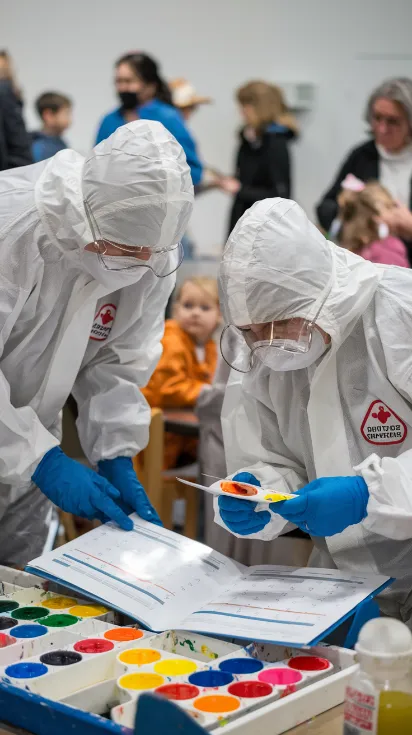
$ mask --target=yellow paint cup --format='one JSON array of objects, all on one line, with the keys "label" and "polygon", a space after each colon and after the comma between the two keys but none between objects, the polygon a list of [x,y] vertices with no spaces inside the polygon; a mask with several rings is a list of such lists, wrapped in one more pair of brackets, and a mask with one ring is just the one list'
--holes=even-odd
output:
[{"label": "yellow paint cup", "polygon": [[109,612],[107,608],[101,605],[79,605],[72,606],[69,610],[69,614],[82,618],[95,617],[103,615]]},{"label": "yellow paint cup", "polygon": [[159,674],[171,677],[191,674],[197,670],[197,665],[193,661],[186,659],[164,659],[155,665],[154,670]]}]

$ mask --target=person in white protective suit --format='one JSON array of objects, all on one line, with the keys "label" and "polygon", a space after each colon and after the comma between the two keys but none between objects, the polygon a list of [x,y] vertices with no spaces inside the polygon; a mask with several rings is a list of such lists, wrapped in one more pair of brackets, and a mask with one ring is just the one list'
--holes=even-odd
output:
[{"label": "person in white protective suit", "polygon": [[219,496],[216,520],[237,535],[269,541],[290,528],[289,521],[311,534],[316,548],[308,565],[366,573],[381,573],[396,577],[396,582],[379,597],[381,610],[412,625],[412,272],[405,269],[373,264],[327,241],[295,202],[276,198],[257,203],[239,220],[224,250],[220,273],[222,305],[226,326],[220,346],[225,357],[227,332],[234,329],[245,338],[242,347],[231,361],[233,368],[223,404],[222,419],[228,472],[268,488],[297,493],[295,498],[270,505],[270,510],[242,500]]},{"label": "person in white protective suit", "polygon": [[[160,522],[134,472],[131,458],[147,444],[150,410],[138,387],[146,385],[160,356],[165,307],[175,283],[174,273],[182,259],[181,239],[192,211],[193,191],[190,174],[182,148],[160,123],[138,120],[120,128],[85,158],[70,149],[60,152],[48,161],[0,173],[0,563],[22,565],[42,551],[51,501],[64,510],[89,518],[112,519],[127,531],[133,524],[127,514],[136,511],[147,520]],[[66,457],[60,449],[59,414],[71,391],[77,402],[79,414],[77,425],[82,448],[95,471]]]}]

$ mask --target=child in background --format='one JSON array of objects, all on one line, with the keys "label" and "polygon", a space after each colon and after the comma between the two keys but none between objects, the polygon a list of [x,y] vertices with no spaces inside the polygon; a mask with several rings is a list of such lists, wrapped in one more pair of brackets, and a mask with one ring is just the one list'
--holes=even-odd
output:
[{"label": "child in background", "polygon": [[[174,319],[166,320],[163,342],[163,353],[157,367],[143,393],[152,408],[157,407],[163,409],[193,409],[201,392],[209,389],[215,371],[217,359],[217,348],[212,336],[220,321],[220,316],[217,283],[215,279],[204,277],[193,277],[185,281],[178,291],[174,307]],[[197,441],[186,437],[167,433],[165,439],[165,469],[196,461]]]},{"label": "child in background", "polygon": [[72,102],[68,97],[62,94],[54,92],[43,93],[36,101],[35,107],[43,123],[42,131],[32,133],[32,152],[34,161],[37,162],[47,159],[55,155],[59,151],[67,148],[67,144],[61,136],[71,124],[72,120]]},{"label": "child in background", "polygon": [[347,183],[343,182],[343,189],[338,198],[339,213],[338,218],[340,224],[337,234],[337,240],[338,244],[374,263],[409,267],[409,263],[406,248],[403,242],[395,236],[389,234],[389,227],[383,222],[379,222],[379,217],[396,205],[395,201],[387,190],[377,182],[371,182],[366,185],[353,177]]}]

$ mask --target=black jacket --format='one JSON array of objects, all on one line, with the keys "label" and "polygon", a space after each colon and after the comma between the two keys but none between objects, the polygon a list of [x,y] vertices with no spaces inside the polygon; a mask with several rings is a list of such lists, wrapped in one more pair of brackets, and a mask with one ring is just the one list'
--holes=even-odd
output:
[{"label": "black jacket", "polygon": [[31,141],[25,127],[21,111],[21,105],[14,94],[9,82],[5,81],[0,81],[0,171],[16,167],[24,166],[33,163],[31,152]]},{"label": "black jacket", "polygon": [[[336,216],[338,211],[337,198],[341,188],[341,183],[348,174],[352,174],[364,182],[379,179],[379,154],[374,141],[371,140],[352,150],[340,169],[332,186],[326,193],[320,202],[317,207],[317,214],[320,225],[327,231],[329,230],[332,222]],[[412,208],[412,183],[411,181],[410,198],[410,208]]]},{"label": "black jacket", "polygon": [[256,202],[266,198],[278,197],[289,198],[291,191],[291,183],[290,164],[287,140],[295,136],[294,132],[287,128],[279,125],[271,125],[263,134],[260,140],[256,143],[250,143],[241,131],[241,143],[237,155],[236,176],[241,184],[241,188],[235,197],[230,216],[230,232],[243,213]]}]

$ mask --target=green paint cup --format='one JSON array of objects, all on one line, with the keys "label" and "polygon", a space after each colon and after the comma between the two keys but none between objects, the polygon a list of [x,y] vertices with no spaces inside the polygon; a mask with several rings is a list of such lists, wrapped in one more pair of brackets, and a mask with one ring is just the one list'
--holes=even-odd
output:
[{"label": "green paint cup", "polygon": [[19,620],[31,621],[39,619],[44,617],[47,613],[43,607],[33,606],[27,606],[25,607],[21,607],[13,612],[14,617]]},{"label": "green paint cup", "polygon": [[49,627],[58,628],[62,628],[71,626],[79,622],[79,618],[76,617],[69,614],[63,614],[55,614],[49,615],[43,619],[37,621],[40,623]]},{"label": "green paint cup", "polygon": [[11,600],[0,600],[0,614],[16,610],[18,607],[19,609],[19,603]]}]

